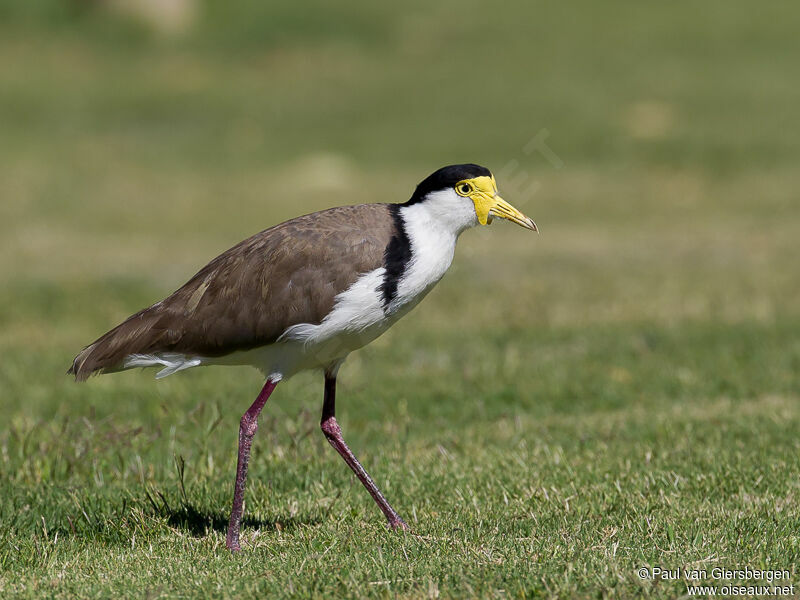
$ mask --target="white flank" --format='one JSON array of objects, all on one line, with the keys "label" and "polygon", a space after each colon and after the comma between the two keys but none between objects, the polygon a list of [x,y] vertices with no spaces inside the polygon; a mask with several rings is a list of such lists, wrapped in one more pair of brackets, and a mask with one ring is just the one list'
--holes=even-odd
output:
[{"label": "white flank", "polygon": [[303,323],[289,327],[280,337],[278,341],[299,341],[306,345],[317,344],[343,333],[357,335],[385,318],[379,288],[383,281],[385,270],[382,266],[362,276],[346,290],[337,295],[333,309],[319,325]]}]

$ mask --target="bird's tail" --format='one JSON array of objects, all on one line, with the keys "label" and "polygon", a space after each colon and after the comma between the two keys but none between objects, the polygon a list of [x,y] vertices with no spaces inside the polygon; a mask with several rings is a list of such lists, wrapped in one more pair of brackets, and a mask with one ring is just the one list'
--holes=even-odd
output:
[{"label": "bird's tail", "polygon": [[152,348],[164,337],[165,330],[158,327],[159,317],[151,307],[133,315],[86,347],[77,355],[67,373],[74,375],[76,381],[85,381],[90,375],[117,371],[126,368],[125,359],[131,355],[147,353]]}]

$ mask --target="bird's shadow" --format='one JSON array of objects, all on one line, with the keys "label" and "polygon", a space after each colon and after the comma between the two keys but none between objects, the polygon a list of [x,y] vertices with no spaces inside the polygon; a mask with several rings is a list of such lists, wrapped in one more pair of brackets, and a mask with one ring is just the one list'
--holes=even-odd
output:
[{"label": "bird's shadow", "polygon": [[[225,533],[228,527],[228,515],[218,512],[205,511],[199,510],[191,503],[187,503],[175,508],[166,509],[164,513],[170,526],[185,531],[194,537],[202,537],[213,531]],[[251,517],[242,518],[242,526],[255,528],[260,530],[273,531],[282,531],[291,530],[303,525],[313,525],[321,523],[321,519],[305,515],[299,515],[295,517],[280,517],[276,519],[262,519]]]}]

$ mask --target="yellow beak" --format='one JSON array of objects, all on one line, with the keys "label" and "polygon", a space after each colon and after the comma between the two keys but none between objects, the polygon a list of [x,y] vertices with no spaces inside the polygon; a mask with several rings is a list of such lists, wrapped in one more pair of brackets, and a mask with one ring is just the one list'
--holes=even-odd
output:
[{"label": "yellow beak", "polygon": [[488,215],[489,217],[488,222],[491,223],[492,217],[499,217],[513,222],[527,229],[539,232],[535,222],[503,199],[499,196],[494,196],[491,203]]}]

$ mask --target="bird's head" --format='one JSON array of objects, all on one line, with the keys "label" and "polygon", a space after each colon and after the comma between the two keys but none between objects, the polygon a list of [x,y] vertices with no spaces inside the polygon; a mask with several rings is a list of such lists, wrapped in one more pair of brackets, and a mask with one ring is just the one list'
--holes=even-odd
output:
[{"label": "bird's head", "polygon": [[491,224],[494,217],[506,219],[528,229],[538,232],[537,226],[531,219],[500,197],[494,176],[487,168],[474,164],[462,164],[443,167],[430,175],[419,184],[406,206],[422,204],[440,219],[452,223],[459,231],[472,226]]}]

